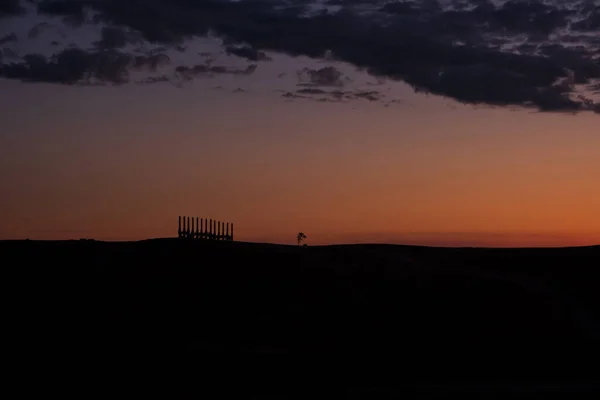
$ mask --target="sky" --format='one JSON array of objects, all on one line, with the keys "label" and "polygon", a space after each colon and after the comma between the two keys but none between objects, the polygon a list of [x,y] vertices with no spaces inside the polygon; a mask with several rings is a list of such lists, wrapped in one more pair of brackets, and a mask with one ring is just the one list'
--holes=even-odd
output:
[{"label": "sky", "polygon": [[513,1],[425,0],[419,1],[139,0],[13,0],[0,2],[0,238],[131,240],[176,236],[178,216],[197,216],[235,223],[235,240],[295,244],[298,231],[306,233],[306,244],[387,243],[447,246],[534,247],[600,244],[600,1]]}]

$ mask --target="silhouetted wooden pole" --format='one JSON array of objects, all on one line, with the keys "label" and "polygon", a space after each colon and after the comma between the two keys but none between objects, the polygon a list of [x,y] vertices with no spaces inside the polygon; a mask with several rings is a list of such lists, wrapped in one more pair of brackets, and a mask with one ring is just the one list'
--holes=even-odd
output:
[{"label": "silhouetted wooden pole", "polygon": [[213,223],[212,219],[210,219],[209,224],[210,225],[209,232],[209,239],[212,239],[213,233]]}]

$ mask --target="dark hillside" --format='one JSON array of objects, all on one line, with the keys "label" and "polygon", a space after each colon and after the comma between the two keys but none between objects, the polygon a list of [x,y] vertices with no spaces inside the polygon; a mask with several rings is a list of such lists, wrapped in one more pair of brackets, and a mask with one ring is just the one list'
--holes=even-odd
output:
[{"label": "dark hillside", "polygon": [[[259,360],[276,358],[279,364],[301,359],[309,365],[302,388],[313,382],[335,382],[334,387],[397,390],[408,385],[456,384],[460,381],[468,385],[564,383],[568,386],[592,382],[600,376],[597,359],[600,354],[600,297],[596,288],[600,280],[600,247],[553,249],[452,249],[383,245],[364,245],[301,247],[231,242],[214,242],[158,239],[125,243],[85,241],[46,242],[30,241],[0,242],[0,252],[12,261],[9,270],[16,270],[25,290],[18,295],[24,311],[13,310],[24,324],[24,339],[41,346],[60,347],[66,352],[139,352],[149,354],[175,354],[188,360],[244,359],[227,370],[235,383],[234,370],[247,377],[262,374]],[[276,380],[293,392],[296,376],[284,374]],[[213,368],[213,377],[218,377],[220,369]]]}]

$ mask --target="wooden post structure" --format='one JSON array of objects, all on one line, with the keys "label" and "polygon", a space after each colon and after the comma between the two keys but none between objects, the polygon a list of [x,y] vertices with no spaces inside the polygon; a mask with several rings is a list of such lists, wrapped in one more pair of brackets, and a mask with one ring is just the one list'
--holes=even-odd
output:
[{"label": "wooden post structure", "polygon": [[233,223],[215,220],[206,218],[183,216],[178,216],[178,238],[201,239],[214,240],[229,241],[233,241],[234,230]]}]

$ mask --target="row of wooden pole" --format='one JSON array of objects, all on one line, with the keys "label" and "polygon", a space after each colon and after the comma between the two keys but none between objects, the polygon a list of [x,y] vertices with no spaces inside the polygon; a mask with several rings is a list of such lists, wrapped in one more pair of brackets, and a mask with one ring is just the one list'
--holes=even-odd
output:
[{"label": "row of wooden pole", "polygon": [[210,219],[195,217],[179,216],[178,237],[183,238],[201,239],[222,240],[233,241],[233,223],[227,223]]}]

